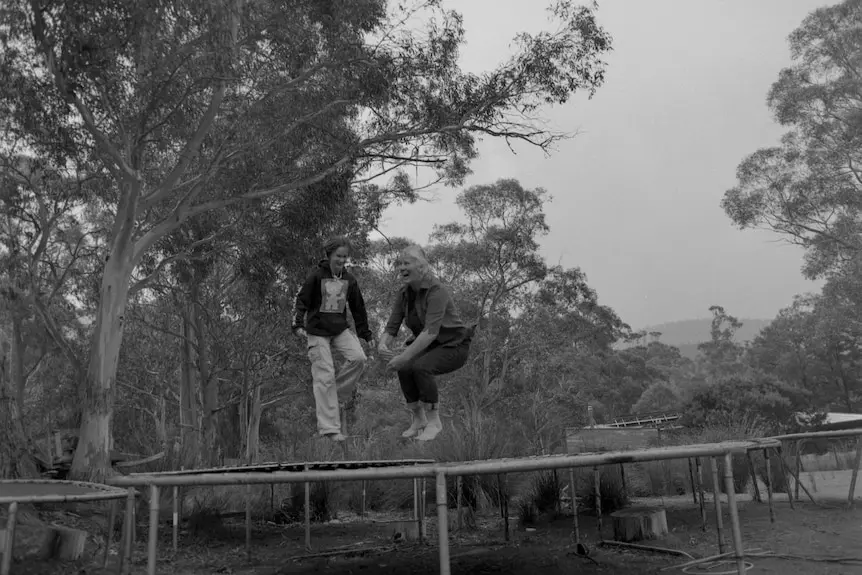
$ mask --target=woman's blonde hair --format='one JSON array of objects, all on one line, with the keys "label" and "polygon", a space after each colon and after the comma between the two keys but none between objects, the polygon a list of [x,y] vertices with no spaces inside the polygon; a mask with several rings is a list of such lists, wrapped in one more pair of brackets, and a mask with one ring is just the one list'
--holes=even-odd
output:
[{"label": "woman's blonde hair", "polygon": [[428,271],[430,267],[427,257],[423,248],[416,244],[410,244],[401,251],[401,258],[406,257],[414,259],[419,263],[419,267],[424,271]]}]

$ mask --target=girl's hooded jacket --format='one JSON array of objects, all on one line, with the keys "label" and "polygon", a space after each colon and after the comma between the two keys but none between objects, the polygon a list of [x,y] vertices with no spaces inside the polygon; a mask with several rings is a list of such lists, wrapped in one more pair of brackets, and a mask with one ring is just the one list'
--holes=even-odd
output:
[{"label": "girl's hooded jacket", "polygon": [[345,267],[339,279],[333,276],[328,259],[320,260],[317,267],[308,275],[297,296],[296,301],[294,319],[292,325],[293,330],[304,328],[307,334],[334,338],[348,328],[346,310],[348,303],[354,320],[358,337],[370,342],[373,336],[368,324],[367,313],[364,300],[356,278]]}]

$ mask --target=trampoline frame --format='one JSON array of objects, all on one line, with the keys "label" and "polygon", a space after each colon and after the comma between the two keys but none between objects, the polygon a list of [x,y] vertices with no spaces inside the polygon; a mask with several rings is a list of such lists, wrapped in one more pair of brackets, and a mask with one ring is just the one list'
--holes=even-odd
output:
[{"label": "trampoline frame", "polygon": [[[435,478],[440,575],[450,575],[447,477],[513,473],[545,470],[570,469],[570,477],[576,468],[592,467],[595,473],[604,465],[710,457],[713,464],[713,487],[719,545],[722,546],[721,501],[719,496],[718,457],[724,458],[723,479],[730,518],[734,558],[739,575],[745,574],[744,550],[733,476],[733,456],[763,449],[767,462],[767,473],[770,475],[769,450],[774,448],[779,456],[784,442],[809,440],[822,438],[857,437],[855,460],[847,504],[852,507],[862,454],[862,429],[853,429],[780,435],[771,438],[612,452],[539,456],[526,458],[444,463],[435,463],[428,460],[378,461],[376,467],[341,469],[340,464],[359,466],[365,462],[316,462],[297,464],[263,464],[280,470],[267,472],[249,471],[263,466],[250,466],[115,476],[107,479],[103,485],[51,480],[21,480],[17,482],[76,483],[91,486],[100,491],[100,497],[82,496],[41,496],[35,502],[59,502],[119,499],[126,496],[126,511],[122,531],[119,572],[127,572],[130,567],[134,525],[136,487],[149,487],[150,495],[147,574],[155,575],[159,524],[159,496],[161,487],[174,487],[187,486],[245,485],[306,483],[306,517],[308,517],[308,487],[311,482],[404,479],[414,479],[414,511],[420,521],[420,536],[424,536],[424,496],[420,513],[417,486],[431,478]],[[30,502],[29,498],[18,497],[10,503],[9,523],[13,528],[19,502]],[[105,554],[106,567],[117,504],[113,501]],[[767,485],[770,520],[774,522],[772,487]],[[573,496],[574,523],[577,534],[577,506]],[[793,505],[790,482],[786,480],[788,500]],[[11,560],[11,552],[3,555],[3,566]],[[799,491],[800,477],[792,472]],[[176,496],[174,502],[174,524],[176,529]],[[701,502],[703,506],[703,488],[700,484]],[[111,488],[126,488],[106,493]],[[1,575],[8,575],[8,568]]]},{"label": "trampoline frame", "polygon": [[[202,473],[195,475],[169,474],[155,475],[118,476],[110,479],[108,484],[127,487],[149,487],[150,501],[147,575],[156,575],[156,564],[159,521],[159,496],[161,488],[198,485],[249,485],[327,481],[350,481],[411,478],[415,480],[435,479],[438,526],[438,550],[441,575],[451,575],[448,527],[448,508],[447,477],[495,474],[590,467],[597,471],[603,465],[690,458],[711,457],[716,471],[718,457],[724,457],[724,482],[730,517],[735,560],[740,575],[745,572],[742,537],[733,479],[733,455],[766,448],[780,448],[782,442],[772,439],[757,440],[656,448],[619,452],[540,456],[527,458],[429,464],[363,469],[306,470],[295,472]],[[714,471],[714,487],[718,489],[718,474]],[[719,541],[722,541],[722,525],[718,522]],[[720,508],[720,498],[716,497],[716,507]]]},{"label": "trampoline frame", "polygon": [[114,523],[117,511],[116,504],[117,500],[130,497],[135,489],[126,489],[104,484],[78,481],[39,479],[15,479],[13,480],[0,480],[0,489],[4,485],[73,485],[89,489],[92,493],[68,495],[57,494],[5,496],[0,492],[0,504],[8,504],[8,515],[2,557],[0,561],[0,575],[9,575],[11,568],[14,542],[17,523],[18,508],[20,504],[87,502],[112,501],[109,514],[103,565],[107,566],[110,545],[112,541]]}]

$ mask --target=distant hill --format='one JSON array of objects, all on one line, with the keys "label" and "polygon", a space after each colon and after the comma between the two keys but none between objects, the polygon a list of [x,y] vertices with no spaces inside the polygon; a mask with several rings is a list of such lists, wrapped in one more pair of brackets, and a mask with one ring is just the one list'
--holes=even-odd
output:
[{"label": "distant hill", "polygon": [[[661,332],[660,342],[680,348],[683,356],[693,359],[698,355],[697,344],[710,340],[711,318],[685,320],[665,323],[644,328],[645,332]],[[771,320],[759,319],[740,319],[742,326],[736,333],[735,340],[739,342],[752,341],[760,332],[764,328],[771,323]]]}]

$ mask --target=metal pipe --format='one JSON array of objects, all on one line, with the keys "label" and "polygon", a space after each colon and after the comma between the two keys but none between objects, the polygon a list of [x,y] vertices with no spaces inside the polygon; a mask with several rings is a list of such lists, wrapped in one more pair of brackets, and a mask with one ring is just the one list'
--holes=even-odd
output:
[{"label": "metal pipe", "polygon": [[148,575],[156,575],[156,562],[158,538],[159,506],[159,486],[153,484],[150,488],[149,523],[148,558],[148,566],[147,571]]},{"label": "metal pipe", "polygon": [[576,544],[580,542],[577,499],[575,476],[574,468],[569,468],[570,494],[571,507],[573,516],[573,532],[574,540]]},{"label": "metal pipe", "polygon": [[420,497],[419,508],[420,512],[419,533],[420,541],[423,542],[427,540],[426,521],[427,512],[426,491],[426,480],[422,478],[419,479],[420,485]]},{"label": "metal pipe", "polygon": [[310,484],[308,480],[304,484],[304,513],[305,541],[306,550],[311,550],[311,537],[310,514]]},{"label": "metal pipe", "polygon": [[745,568],[744,553],[741,529],[736,499],[735,488],[733,478],[733,465],[732,454],[729,453],[724,456],[724,476],[725,490],[727,493],[732,535],[738,575],[745,575],[746,570]]},{"label": "metal pipe", "polygon": [[460,539],[463,528],[462,511],[463,482],[462,475],[456,478],[456,508],[458,527],[458,538]]},{"label": "metal pipe", "polygon": [[725,546],[723,534],[723,522],[720,498],[720,489],[717,458],[713,457],[711,459],[711,471],[713,487],[714,503],[716,514],[716,525],[717,529],[719,553],[724,553]]},{"label": "metal pipe", "polygon": [[700,458],[695,458],[696,475],[699,504],[702,522],[701,529],[705,534],[707,527],[707,515],[703,482],[702,463]]},{"label": "metal pipe", "polygon": [[134,532],[134,524],[135,502],[136,491],[133,488],[128,490],[124,520],[122,540],[118,569],[118,573],[125,575],[131,572],[131,561]]},{"label": "metal pipe", "polygon": [[776,453],[778,458],[783,479],[785,484],[785,488],[788,498],[789,505],[792,511],[795,509],[793,501],[793,494],[792,494],[790,482],[787,476],[787,466],[784,459],[783,446],[779,445],[776,449]]},{"label": "metal pipe", "polygon": [[175,553],[178,551],[178,538],[179,516],[178,506],[179,506],[179,486],[173,486],[172,493],[173,498],[172,519],[172,546]]},{"label": "metal pipe", "polygon": [[112,501],[109,508],[109,515],[106,533],[105,549],[103,559],[103,568],[106,569],[108,565],[110,553],[110,549],[113,538],[114,527],[118,510],[117,509],[118,505],[117,501]]},{"label": "metal pipe", "polygon": [[856,485],[858,478],[860,465],[862,465],[862,435],[857,440],[857,444],[853,472],[852,470],[850,485],[848,495],[848,506],[852,507],[854,503]]},{"label": "metal pipe", "polygon": [[245,545],[247,557],[251,559],[251,544],[252,536],[251,521],[252,517],[251,506],[251,491],[252,487],[246,484],[245,518]]},{"label": "metal pipe", "polygon": [[693,500],[693,504],[698,504],[697,491],[697,487],[695,481],[693,466],[692,458],[688,458],[688,465],[690,480],[691,489],[691,493]]},{"label": "metal pipe", "polygon": [[743,453],[747,450],[777,445],[769,439],[745,442],[731,442],[690,446],[679,446],[647,449],[640,451],[571,455],[550,455],[519,459],[503,459],[457,463],[411,465],[401,467],[292,472],[209,473],[194,475],[161,475],[115,476],[105,480],[111,485],[119,486],[228,485],[314,482],[341,481],[351,481],[369,479],[432,478],[439,471],[445,472],[447,476],[492,474],[533,471],[574,467],[592,467],[600,465],[698,457],[721,456],[728,452]]},{"label": "metal pipe", "polygon": [[769,440],[790,441],[800,439],[807,439],[830,438],[843,437],[862,436],[862,429],[849,429],[847,430],[840,430],[798,433],[779,435],[768,438]]},{"label": "metal pipe", "polygon": [[440,571],[440,575],[451,575],[449,546],[448,525],[448,507],[446,485],[446,474],[442,471],[437,473],[436,480],[436,497],[438,521],[438,540]]},{"label": "metal pipe", "polygon": [[766,464],[767,482],[767,494],[770,522],[775,524],[775,516],[773,500],[773,480],[772,476],[770,452],[769,448],[763,449]]},{"label": "metal pipe", "polygon": [[753,488],[755,501],[759,503],[763,503],[758,484],[756,470],[752,456],[750,451],[746,453],[746,460]]},{"label": "metal pipe", "polygon": [[0,575],[9,575],[11,571],[11,567],[18,509],[18,502],[14,501],[9,503],[5,544],[2,557],[2,563],[0,563]]},{"label": "metal pipe", "polygon": [[794,475],[795,483],[795,497],[796,501],[800,501],[800,475],[803,467],[801,458],[802,454],[802,448],[805,442],[805,439],[800,439],[796,441],[796,464],[795,468],[796,470]]},{"label": "metal pipe", "polygon": [[594,498],[597,520],[597,527],[599,539],[600,541],[602,538],[602,510],[601,501],[600,478],[600,470],[597,465],[594,469]]}]

